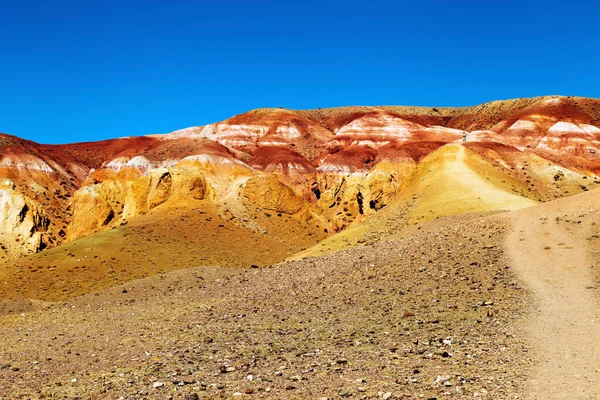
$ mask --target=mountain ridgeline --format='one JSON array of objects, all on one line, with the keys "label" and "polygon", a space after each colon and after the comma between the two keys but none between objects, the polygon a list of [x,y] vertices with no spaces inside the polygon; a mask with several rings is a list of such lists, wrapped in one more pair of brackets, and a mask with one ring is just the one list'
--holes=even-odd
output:
[{"label": "mountain ridgeline", "polygon": [[552,96],[493,102],[466,108],[383,107],[351,107],[298,111],[283,109],[257,109],[211,125],[187,128],[166,134],[62,145],[40,145],[8,135],[0,135],[0,257],[7,261],[112,229],[121,229],[141,218],[163,221],[165,228],[185,210],[197,210],[202,217],[194,229],[215,231],[214,241],[229,237],[219,231],[251,238],[269,237],[282,248],[261,262],[274,262],[311,247],[335,233],[360,225],[377,214],[402,207],[404,222],[412,223],[459,212],[514,209],[591,189],[600,182],[600,99]]}]

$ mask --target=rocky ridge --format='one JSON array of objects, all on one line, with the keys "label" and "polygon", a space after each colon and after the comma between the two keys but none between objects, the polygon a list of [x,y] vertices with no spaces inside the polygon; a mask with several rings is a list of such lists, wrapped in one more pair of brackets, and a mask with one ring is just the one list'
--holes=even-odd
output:
[{"label": "rocky ridge", "polygon": [[[577,193],[594,187],[600,167],[600,100],[585,98],[549,96],[540,98],[499,101],[468,108],[358,107],[297,111],[282,109],[257,109],[215,124],[178,130],[173,133],[67,145],[41,145],[6,135],[1,136],[0,176],[2,180],[2,229],[0,236],[5,259],[41,250],[94,233],[119,226],[154,209],[171,206],[189,207],[198,202],[211,202],[242,225],[261,231],[250,219],[256,211],[283,213],[301,221],[318,221],[329,234],[357,225],[400,199],[406,204],[408,192],[416,199],[437,194],[437,187],[421,187],[420,182],[430,172],[431,160],[446,159],[454,146],[462,145],[466,151],[460,161],[495,185],[527,200],[542,201]],[[461,182],[460,167],[451,179]],[[262,190],[270,194],[265,197],[257,196]],[[462,144],[463,133],[468,141]]]}]

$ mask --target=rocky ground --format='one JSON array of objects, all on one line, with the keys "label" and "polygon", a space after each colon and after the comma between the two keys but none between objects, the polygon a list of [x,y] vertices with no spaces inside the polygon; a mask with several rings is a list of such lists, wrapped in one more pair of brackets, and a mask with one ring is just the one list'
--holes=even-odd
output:
[{"label": "rocky ground", "polygon": [[508,222],[495,216],[465,215],[439,219],[412,228],[394,239],[258,269],[240,270],[239,274],[225,278],[205,273],[206,268],[173,272],[139,280],[60,303],[23,306],[0,318],[0,396],[6,398],[158,399],[177,398],[341,398],[520,398],[531,362],[530,350],[518,328],[529,306],[529,294],[513,275],[502,247]]}]

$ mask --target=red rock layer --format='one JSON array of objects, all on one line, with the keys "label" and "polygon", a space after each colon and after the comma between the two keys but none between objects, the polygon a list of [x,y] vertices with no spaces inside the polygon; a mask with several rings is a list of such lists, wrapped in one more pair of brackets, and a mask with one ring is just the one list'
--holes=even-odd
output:
[{"label": "red rock layer", "polygon": [[268,191],[266,198],[289,202],[287,206],[278,206],[299,218],[325,220],[332,231],[346,227],[385,207],[406,185],[422,159],[448,143],[461,143],[465,135],[468,148],[505,173],[532,184],[536,195],[542,200],[574,192],[547,182],[566,180],[570,173],[594,180],[600,171],[600,101],[595,99],[550,96],[540,98],[500,101],[464,108],[384,107],[353,107],[299,111],[280,109],[253,110],[218,123],[179,130],[169,134],[52,146],[38,144],[7,135],[0,135],[1,218],[3,223],[0,241],[7,254],[34,251],[119,224],[166,202],[183,201],[210,201],[232,210],[248,209],[240,199],[245,190],[256,199],[256,177],[275,176],[283,187],[265,181],[258,187]]}]

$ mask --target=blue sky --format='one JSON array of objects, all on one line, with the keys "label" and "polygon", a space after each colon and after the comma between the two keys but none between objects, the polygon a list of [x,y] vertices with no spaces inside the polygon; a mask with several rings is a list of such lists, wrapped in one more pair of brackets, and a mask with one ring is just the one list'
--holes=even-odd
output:
[{"label": "blue sky", "polygon": [[157,1],[151,0],[59,1],[24,1],[2,2],[0,6],[0,131],[44,143],[61,143],[166,132],[180,128],[214,122],[257,107],[315,108],[348,105],[398,105],[463,106],[499,99],[554,94],[600,97],[600,34],[597,25],[600,7],[589,2],[517,1],[492,2],[476,1],[304,1],[292,4],[282,1]]}]

